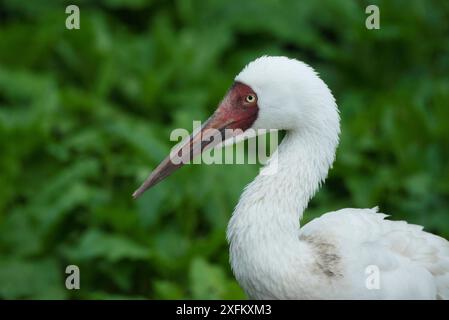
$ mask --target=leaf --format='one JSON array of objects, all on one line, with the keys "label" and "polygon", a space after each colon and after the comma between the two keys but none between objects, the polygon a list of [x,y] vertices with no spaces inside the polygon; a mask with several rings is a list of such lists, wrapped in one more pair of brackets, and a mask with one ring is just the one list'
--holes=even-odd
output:
[{"label": "leaf", "polygon": [[154,288],[155,294],[158,299],[183,299],[185,296],[182,289],[179,285],[175,283],[170,281],[157,280],[155,281],[154,282]]},{"label": "leaf", "polygon": [[53,259],[33,260],[22,260],[2,259],[0,262],[0,296],[5,299],[63,299],[67,297],[68,291],[65,286],[65,280],[62,276],[65,270],[60,268]]},{"label": "leaf", "polygon": [[193,299],[219,299],[225,294],[226,290],[226,279],[225,275],[223,271],[220,267],[210,264],[201,258],[199,257],[192,260],[189,276],[190,276],[190,282],[192,293]]},{"label": "leaf", "polygon": [[150,255],[150,250],[144,246],[137,243],[129,239],[119,235],[108,234],[100,230],[92,229],[82,235],[78,243],[71,247],[67,247],[65,250],[66,255],[73,261],[91,261],[95,259],[104,259],[112,263],[116,263],[120,260],[126,259],[135,260],[147,260]]}]

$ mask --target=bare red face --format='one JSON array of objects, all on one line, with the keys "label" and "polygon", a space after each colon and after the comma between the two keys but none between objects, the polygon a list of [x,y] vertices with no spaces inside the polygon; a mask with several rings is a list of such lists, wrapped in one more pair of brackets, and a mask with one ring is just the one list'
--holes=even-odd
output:
[{"label": "bare red face", "polygon": [[[214,147],[223,140],[215,139],[217,133],[223,137],[227,129],[236,130],[242,132],[250,128],[257,118],[259,109],[258,106],[258,98],[255,92],[248,86],[239,82],[235,82],[226,95],[214,113],[202,127],[200,131],[196,134],[191,136],[175,151],[180,154],[187,150],[189,160],[205,150]],[[177,169],[181,167],[185,162],[178,163],[174,163],[169,155],[159,165],[150,175],[137,191],[134,192],[133,197],[137,198],[144,192],[168,176]],[[204,140],[205,135],[210,137]]]},{"label": "bare red face", "polygon": [[259,108],[257,102],[258,99],[256,93],[248,86],[239,82],[235,82],[222,101],[214,114],[209,121],[215,118],[220,121],[232,121],[227,125],[227,129],[240,129],[244,131],[251,127],[257,117]]}]

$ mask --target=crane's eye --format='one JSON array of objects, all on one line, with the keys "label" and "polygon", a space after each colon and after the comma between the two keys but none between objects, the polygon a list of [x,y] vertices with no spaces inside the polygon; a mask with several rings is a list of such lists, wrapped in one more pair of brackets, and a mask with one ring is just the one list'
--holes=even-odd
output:
[{"label": "crane's eye", "polygon": [[252,103],[256,101],[256,96],[254,94],[250,94],[245,97],[245,101],[248,103]]}]

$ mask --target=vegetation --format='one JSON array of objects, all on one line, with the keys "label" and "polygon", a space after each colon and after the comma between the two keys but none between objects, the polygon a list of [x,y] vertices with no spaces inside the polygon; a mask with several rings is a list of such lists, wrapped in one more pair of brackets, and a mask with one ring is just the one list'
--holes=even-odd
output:
[{"label": "vegetation", "polygon": [[[130,195],[170,149],[169,133],[175,128],[191,128],[193,120],[206,119],[231,84],[235,75],[246,63],[263,54],[285,55],[303,60],[316,68],[335,94],[342,115],[342,134],[336,162],[328,180],[306,211],[306,221],[327,211],[347,207],[373,207],[377,205],[393,219],[424,225],[427,230],[449,239],[449,1],[368,1],[180,0],[174,1],[140,0],[61,1],[53,0],[27,1],[4,0],[0,2],[0,298],[81,298],[208,299],[245,297],[231,273],[225,236],[226,224],[243,188],[257,173],[258,165],[193,165],[184,168],[136,201]],[[365,7],[373,2],[381,8],[381,30],[366,30]],[[71,264],[79,265],[81,272],[81,290],[65,289],[65,267]],[[65,8],[69,4],[78,4],[81,14],[81,30],[67,30]]]}]

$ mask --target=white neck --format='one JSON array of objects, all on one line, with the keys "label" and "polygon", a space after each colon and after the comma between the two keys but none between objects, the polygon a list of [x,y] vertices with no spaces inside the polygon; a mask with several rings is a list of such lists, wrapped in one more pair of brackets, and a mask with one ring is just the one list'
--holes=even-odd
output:
[{"label": "white neck", "polygon": [[[335,155],[335,146],[327,144],[321,137],[310,132],[289,131],[268,164],[263,170],[273,170],[273,174],[266,175],[262,173],[256,177],[254,181],[247,186],[235,210],[228,227],[228,236],[230,241],[234,240],[243,227],[246,232],[252,231],[257,235],[280,237],[279,234],[296,233],[299,228],[299,222],[309,201],[326,177]],[[330,150],[323,149],[328,145]]]},{"label": "white neck", "polygon": [[334,159],[338,137],[326,137],[322,132],[304,131],[289,131],[268,164],[265,170],[274,165],[273,160],[277,158],[277,173],[270,175],[259,174],[255,180],[246,187],[228,225],[227,237],[230,244],[230,255],[231,265],[239,282],[246,288],[251,285],[249,279],[252,274],[260,274],[259,268],[270,268],[277,270],[272,273],[280,272],[282,265],[289,265],[288,261],[292,259],[294,254],[301,252],[298,236],[299,228],[299,222],[310,199],[326,177],[329,169]]}]

